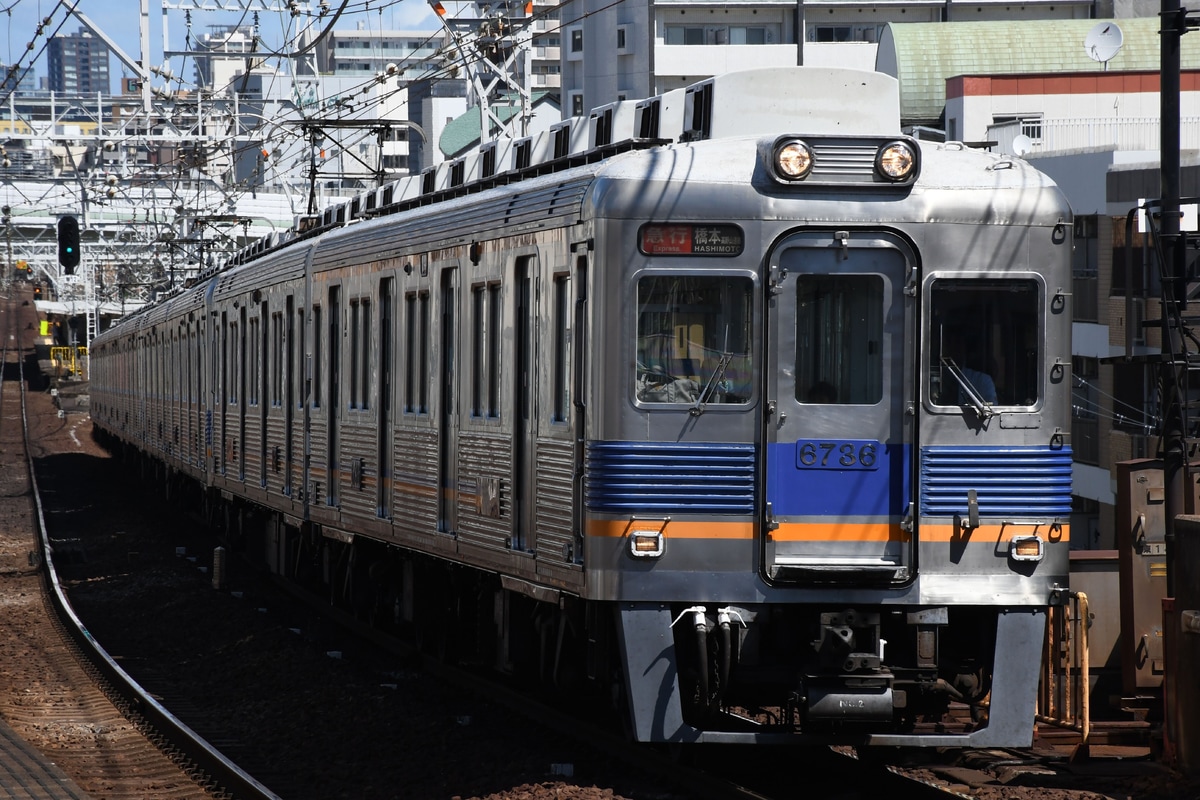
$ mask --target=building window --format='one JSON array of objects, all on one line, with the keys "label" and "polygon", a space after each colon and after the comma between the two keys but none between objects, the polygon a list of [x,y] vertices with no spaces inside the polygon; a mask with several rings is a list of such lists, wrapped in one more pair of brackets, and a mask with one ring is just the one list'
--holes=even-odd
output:
[{"label": "building window", "polygon": [[1072,391],[1072,434],[1071,441],[1074,460],[1083,463],[1099,465],[1099,437],[1098,414],[1100,410],[1099,399],[1099,359],[1079,356],[1072,356],[1072,371],[1074,383]]},{"label": "building window", "polygon": [[1134,434],[1151,435],[1156,427],[1156,393],[1153,389],[1153,382],[1148,383],[1145,363],[1135,363],[1114,362],[1113,367],[1113,382],[1114,390],[1112,416],[1114,428]]},{"label": "building window", "polygon": [[[1154,254],[1148,237],[1134,228],[1127,246],[1125,220],[1124,216],[1112,218],[1112,250],[1111,255],[1112,263],[1110,295],[1123,297],[1129,292],[1136,298],[1159,297],[1161,287],[1157,269],[1154,265]],[[1126,259],[1128,255],[1131,276],[1127,278]],[[1141,335],[1140,330],[1136,335]]]},{"label": "building window", "polygon": [[617,36],[617,50],[623,50],[627,48],[626,39],[626,29],[622,27],[619,27],[616,32]]},{"label": "building window", "polygon": [[572,53],[582,53],[584,46],[583,32],[582,29],[573,29],[570,33],[570,49]]},{"label": "building window", "polygon": [[811,42],[859,42],[878,43],[883,25],[875,23],[851,24],[842,24],[816,25],[808,26],[806,30],[806,39]]},{"label": "building window", "polygon": [[780,41],[779,27],[775,25],[750,26],[707,25],[703,26],[685,25],[667,25],[664,31],[665,43],[669,45],[751,45],[774,44]]},{"label": "building window", "polygon": [[582,116],[584,113],[583,93],[575,92],[569,92],[571,115],[577,117]]},{"label": "building window", "polygon": [[1074,218],[1074,248],[1072,258],[1072,274],[1073,278],[1072,299],[1073,320],[1083,322],[1098,322],[1098,217],[1094,215],[1084,215]]}]

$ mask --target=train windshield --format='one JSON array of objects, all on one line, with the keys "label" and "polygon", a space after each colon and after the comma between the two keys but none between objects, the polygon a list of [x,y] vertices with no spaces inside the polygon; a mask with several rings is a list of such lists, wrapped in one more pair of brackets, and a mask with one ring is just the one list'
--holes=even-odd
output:
[{"label": "train windshield", "polygon": [[802,275],[797,279],[796,332],[796,400],[802,403],[835,404],[876,404],[882,399],[883,377],[883,354],[881,345],[883,326],[883,279],[878,275]]},{"label": "train windshield", "polygon": [[992,279],[984,280],[940,279],[933,281],[930,296],[930,361],[928,395],[934,405],[969,406],[984,410],[993,406],[1031,407],[1039,402],[1040,325],[1038,285],[1032,280]]},{"label": "train windshield", "polygon": [[753,282],[748,278],[727,276],[655,275],[641,278],[638,284],[636,394],[638,401],[650,403],[717,404],[743,404],[751,400],[753,373],[751,360],[753,293]]}]

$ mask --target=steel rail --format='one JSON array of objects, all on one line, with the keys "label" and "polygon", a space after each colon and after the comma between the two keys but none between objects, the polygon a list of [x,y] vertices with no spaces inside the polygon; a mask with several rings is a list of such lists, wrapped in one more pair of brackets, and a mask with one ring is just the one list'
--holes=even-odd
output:
[{"label": "steel rail", "polygon": [[281,800],[278,796],[227,758],[151,696],[121,668],[94,638],[74,611],[63,589],[53,563],[53,552],[45,519],[45,511],[37,481],[30,444],[24,369],[18,346],[18,378],[20,386],[21,421],[40,549],[42,571],[51,605],[82,655],[104,680],[102,687],[122,712],[153,742],[213,795],[234,800]]}]

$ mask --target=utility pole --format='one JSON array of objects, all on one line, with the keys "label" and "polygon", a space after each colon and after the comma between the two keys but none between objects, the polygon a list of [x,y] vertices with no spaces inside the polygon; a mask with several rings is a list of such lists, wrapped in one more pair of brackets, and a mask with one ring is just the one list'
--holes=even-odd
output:
[{"label": "utility pole", "polygon": [[1174,597],[1175,516],[1185,513],[1187,465],[1185,416],[1187,352],[1181,328],[1186,298],[1186,243],[1181,234],[1180,191],[1180,61],[1181,37],[1188,29],[1187,14],[1180,6],[1180,0],[1161,0],[1160,85],[1161,122],[1160,141],[1161,226],[1163,284],[1162,301],[1175,307],[1163,307],[1160,382],[1162,393],[1164,475],[1166,524],[1164,537],[1168,596]]}]

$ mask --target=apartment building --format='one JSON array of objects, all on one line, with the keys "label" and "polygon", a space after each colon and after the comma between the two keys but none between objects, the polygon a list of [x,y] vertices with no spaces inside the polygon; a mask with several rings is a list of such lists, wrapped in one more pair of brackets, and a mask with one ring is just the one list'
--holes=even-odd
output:
[{"label": "apartment building", "polygon": [[93,36],[83,27],[75,34],[54,36],[47,42],[49,89],[61,95],[82,96],[110,93],[109,49],[101,40]]},{"label": "apartment building", "polygon": [[1086,20],[1099,17],[1156,15],[1159,6],[1139,0],[1123,3],[1083,0],[1035,0],[1012,5],[980,2],[891,0],[869,3],[848,3],[841,0],[761,0],[733,3],[710,0],[629,0],[615,4],[602,0],[575,0],[561,12],[563,115],[585,115],[590,109],[613,101],[659,94],[723,72],[753,67],[794,65],[835,66],[874,69],[879,43],[888,24],[963,21]]}]

